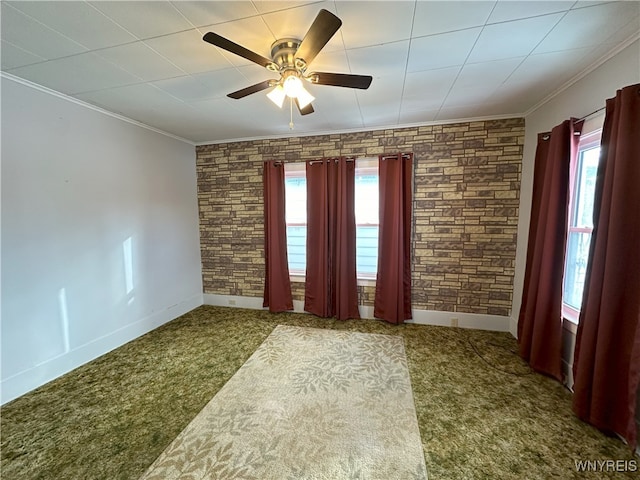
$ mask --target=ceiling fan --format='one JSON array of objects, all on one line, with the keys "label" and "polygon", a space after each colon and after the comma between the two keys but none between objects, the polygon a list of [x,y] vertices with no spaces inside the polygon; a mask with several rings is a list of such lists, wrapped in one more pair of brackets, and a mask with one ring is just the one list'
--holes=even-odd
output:
[{"label": "ceiling fan", "polygon": [[302,115],[306,115],[315,112],[311,103],[315,98],[304,88],[302,80],[315,84],[362,89],[367,89],[372,81],[372,76],[322,72],[306,72],[309,65],[342,25],[341,20],[329,11],[321,9],[303,39],[287,38],[276,40],[271,47],[271,60],[258,54],[215,33],[209,32],[204,35],[203,40],[264,67],[269,71],[280,74],[280,78],[267,80],[228,94],[229,98],[238,99],[274,86],[268,97],[281,108],[286,96],[290,97]]}]

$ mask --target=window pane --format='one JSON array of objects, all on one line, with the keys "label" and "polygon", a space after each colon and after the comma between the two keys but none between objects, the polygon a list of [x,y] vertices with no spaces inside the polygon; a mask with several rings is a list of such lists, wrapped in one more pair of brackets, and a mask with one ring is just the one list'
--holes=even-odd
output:
[{"label": "window pane", "polygon": [[595,184],[599,157],[600,147],[596,147],[580,152],[575,193],[576,197],[575,208],[575,215],[573,221],[573,226],[582,227],[593,228],[593,208]]},{"label": "window pane", "polygon": [[306,272],[306,226],[287,226],[287,245],[288,263],[290,272]]},{"label": "window pane", "polygon": [[358,275],[362,277],[375,277],[377,271],[379,208],[378,159],[360,159],[356,161],[355,192],[356,245],[356,266]]},{"label": "window pane", "polygon": [[285,216],[287,227],[287,247],[288,265],[290,273],[300,274],[304,274],[306,270],[306,217],[307,213],[306,208],[306,202],[307,192],[306,188],[305,163],[285,163]]},{"label": "window pane", "polygon": [[568,240],[567,257],[565,273],[563,299],[564,303],[572,307],[577,310],[580,310],[584,285],[586,268],[587,264],[591,234],[579,232],[570,232]]},{"label": "window pane", "polygon": [[306,178],[303,176],[299,177],[287,177],[285,180],[285,191],[286,201],[285,209],[286,223],[299,223],[306,224],[306,197],[307,193],[306,186]]},{"label": "window pane", "polygon": [[355,215],[357,224],[367,224],[378,225],[378,203],[379,194],[378,183],[378,175],[377,174],[356,175],[355,182]]},{"label": "window pane", "polygon": [[357,256],[356,261],[358,274],[371,275],[375,275],[377,271],[378,233],[378,225],[374,226],[358,226],[356,230],[356,250]]}]

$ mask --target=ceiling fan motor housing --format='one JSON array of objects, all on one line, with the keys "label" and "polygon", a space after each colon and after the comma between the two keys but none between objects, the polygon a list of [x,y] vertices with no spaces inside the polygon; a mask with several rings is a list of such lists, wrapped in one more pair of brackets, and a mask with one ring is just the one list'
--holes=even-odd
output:
[{"label": "ceiling fan motor housing", "polygon": [[277,65],[278,69],[273,71],[282,72],[286,70],[293,70],[300,71],[301,74],[307,66],[303,59],[296,59],[295,55],[301,42],[299,39],[291,38],[284,38],[275,41],[271,47],[271,56],[275,65]]}]

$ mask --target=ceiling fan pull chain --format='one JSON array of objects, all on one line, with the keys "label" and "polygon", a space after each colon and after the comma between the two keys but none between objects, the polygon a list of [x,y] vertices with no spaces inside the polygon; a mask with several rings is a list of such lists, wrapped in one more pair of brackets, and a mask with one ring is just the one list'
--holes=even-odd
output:
[{"label": "ceiling fan pull chain", "polygon": [[290,121],[289,126],[290,130],[292,130],[294,129],[293,116],[293,98],[289,98],[290,102]]}]

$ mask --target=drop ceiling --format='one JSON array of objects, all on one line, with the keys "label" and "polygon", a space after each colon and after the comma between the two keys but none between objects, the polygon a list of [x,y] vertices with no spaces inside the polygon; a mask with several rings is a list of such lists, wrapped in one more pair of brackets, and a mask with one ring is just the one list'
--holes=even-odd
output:
[{"label": "drop ceiling", "polygon": [[[1,68],[7,77],[22,79],[194,143],[375,129],[476,118],[493,118],[525,114],[640,36],[640,2],[554,1],[329,1],[132,1],[61,2],[1,1]],[[272,42],[283,37],[302,38],[322,7],[342,19],[342,27],[314,60],[309,70],[370,75],[374,78],[368,91],[309,84],[308,89],[315,97],[313,114],[302,117],[293,109],[294,130],[288,128],[291,112],[287,105],[281,110],[266,98],[268,90],[234,101],[226,93],[278,76],[255,64],[204,42],[201,37],[210,30],[268,58]]]}]

